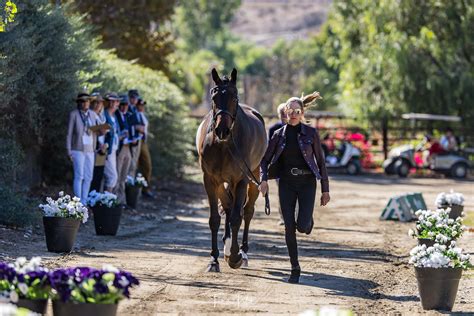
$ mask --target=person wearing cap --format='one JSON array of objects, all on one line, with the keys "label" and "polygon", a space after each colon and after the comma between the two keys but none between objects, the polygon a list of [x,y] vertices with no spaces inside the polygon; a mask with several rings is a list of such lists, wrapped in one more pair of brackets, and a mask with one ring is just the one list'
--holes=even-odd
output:
[{"label": "person wearing cap", "polygon": [[146,101],[139,97],[137,104],[137,110],[138,118],[140,123],[143,127],[143,137],[140,142],[141,142],[140,151],[138,162],[138,170],[145,178],[149,186],[142,188],[142,195],[149,198],[154,198],[154,196],[150,190],[150,183],[152,171],[152,163],[148,145],[147,141],[148,135],[148,130],[149,122],[145,113],[145,109]]},{"label": "person wearing cap", "polygon": [[[140,117],[137,110],[137,104],[140,97],[138,90],[134,89],[128,90],[129,106],[128,111],[130,114],[129,119],[129,123],[131,130],[133,138],[137,138],[144,134],[144,126],[140,121]],[[131,156],[132,154],[131,162],[128,174],[135,178],[138,164],[142,141],[139,141],[134,144],[131,144]]]},{"label": "person wearing cap", "polygon": [[73,163],[74,174],[73,187],[74,195],[80,198],[82,203],[86,203],[93,175],[94,161],[94,151],[96,139],[95,133],[91,131],[90,127],[96,125],[98,119],[96,114],[89,109],[90,105],[90,95],[86,93],[79,93],[76,99],[77,108],[70,112],[68,126],[66,145],[67,152],[69,157]]},{"label": "person wearing cap", "polygon": [[[93,178],[91,184],[90,191],[94,190],[98,192],[102,192],[102,184],[104,173],[106,158],[107,150],[107,146],[105,143],[105,134],[108,130],[104,129],[99,131],[96,135],[95,162],[93,173]],[[97,117],[97,124],[99,125],[105,123],[104,106],[104,100],[98,91],[91,94],[91,102],[90,109],[96,113]]]},{"label": "person wearing cap", "polygon": [[119,146],[119,137],[120,129],[115,113],[117,112],[120,102],[120,98],[115,92],[110,92],[105,95],[105,107],[104,114],[106,123],[111,127],[105,135],[105,142],[107,150],[107,156],[104,168],[104,190],[112,193],[117,184],[118,175],[117,166],[117,153]]},{"label": "person wearing cap", "polygon": [[118,176],[116,185],[114,189],[115,194],[117,194],[119,201],[124,205],[126,204],[125,187],[125,182],[130,168],[131,160],[131,146],[133,143],[133,136],[131,126],[129,123],[132,114],[128,111],[129,103],[128,95],[121,95],[120,100],[119,109],[115,113],[115,118],[117,121],[119,128],[119,145],[117,155],[117,172]]}]

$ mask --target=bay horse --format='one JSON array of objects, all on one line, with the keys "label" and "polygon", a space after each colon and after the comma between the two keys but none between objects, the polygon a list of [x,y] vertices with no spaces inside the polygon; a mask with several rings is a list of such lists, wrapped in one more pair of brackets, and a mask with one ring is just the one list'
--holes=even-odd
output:
[{"label": "bay horse", "polygon": [[[203,179],[210,207],[209,224],[212,242],[211,260],[207,268],[207,272],[220,272],[219,264],[218,233],[221,221],[221,216],[219,210],[219,200],[225,216],[225,230],[223,238],[224,245],[224,257],[230,267],[236,269],[248,264],[248,237],[250,222],[254,214],[254,207],[259,193],[257,185],[249,179],[259,179],[259,166],[265,152],[267,144],[267,138],[263,119],[259,112],[248,106],[239,103],[237,85],[237,71],[234,67],[230,79],[226,76],[221,80],[216,70],[212,68],[212,78],[216,86],[211,89],[212,109],[205,117],[198,128],[196,136],[196,145],[199,157],[200,166],[203,172]],[[241,247],[239,252],[238,233],[243,219],[245,223]]]}]

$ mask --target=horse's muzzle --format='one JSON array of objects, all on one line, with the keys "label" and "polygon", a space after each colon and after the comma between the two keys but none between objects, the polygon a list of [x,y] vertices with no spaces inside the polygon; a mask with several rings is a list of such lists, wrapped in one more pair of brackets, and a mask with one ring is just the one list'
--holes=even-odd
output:
[{"label": "horse's muzzle", "polygon": [[220,127],[216,128],[216,134],[219,140],[227,140],[230,135],[230,128],[226,127]]}]

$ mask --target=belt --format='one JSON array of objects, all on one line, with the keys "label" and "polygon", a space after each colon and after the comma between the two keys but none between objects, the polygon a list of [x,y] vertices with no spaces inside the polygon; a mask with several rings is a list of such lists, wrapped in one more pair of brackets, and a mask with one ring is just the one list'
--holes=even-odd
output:
[{"label": "belt", "polygon": [[311,170],[295,168],[292,168],[290,171],[291,175],[297,176],[300,175],[307,175],[312,174],[312,172]]}]

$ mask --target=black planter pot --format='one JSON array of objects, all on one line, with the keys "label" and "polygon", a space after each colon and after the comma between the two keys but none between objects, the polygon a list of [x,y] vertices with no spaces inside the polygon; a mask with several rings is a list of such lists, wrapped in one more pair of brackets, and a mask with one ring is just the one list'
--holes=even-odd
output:
[{"label": "black planter pot", "polygon": [[98,235],[110,235],[115,236],[117,233],[121,218],[122,213],[122,209],[119,207],[114,207],[110,208],[103,206],[97,206],[92,208],[93,210],[94,221],[96,233]]},{"label": "black planter pot", "polygon": [[85,315],[90,316],[114,316],[117,314],[117,310],[118,304],[101,304],[77,303],[72,303],[53,300],[53,312],[54,316],[81,316]]},{"label": "black planter pot", "polygon": [[68,252],[72,250],[81,221],[80,219],[67,218],[57,217],[43,217],[43,221],[46,240],[47,247],[48,251],[57,253]]},{"label": "black planter pot", "polygon": [[19,307],[25,308],[29,310],[42,315],[46,314],[48,300],[46,299],[40,299],[36,300],[28,299],[22,299],[20,298],[16,304]]},{"label": "black planter pot", "polygon": [[424,239],[420,238],[418,240],[418,244],[421,245],[425,244],[427,248],[430,247],[431,247],[437,242],[434,240],[428,239]]},{"label": "black planter pot", "polygon": [[450,215],[449,213],[449,218],[453,219],[457,219],[457,217],[461,217],[462,215],[463,210],[464,206],[460,205],[443,205],[440,207],[444,209],[451,208]]},{"label": "black planter pot", "polygon": [[139,196],[141,192],[142,188],[141,186],[130,186],[126,185],[126,201],[127,205],[133,208],[136,208],[138,201]]},{"label": "black planter pot", "polygon": [[455,301],[459,283],[462,273],[462,268],[419,268],[415,267],[415,271],[418,283],[419,292],[423,309],[428,310],[436,310],[451,311]]}]

